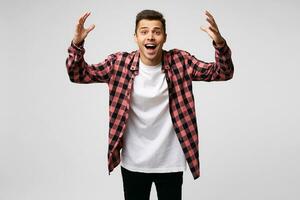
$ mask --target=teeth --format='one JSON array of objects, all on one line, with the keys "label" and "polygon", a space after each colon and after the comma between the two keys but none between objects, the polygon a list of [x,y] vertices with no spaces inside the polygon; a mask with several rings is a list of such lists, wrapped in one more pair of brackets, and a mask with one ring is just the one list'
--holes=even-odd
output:
[{"label": "teeth", "polygon": [[154,44],[146,44],[145,46],[148,48],[155,48],[157,46]]}]

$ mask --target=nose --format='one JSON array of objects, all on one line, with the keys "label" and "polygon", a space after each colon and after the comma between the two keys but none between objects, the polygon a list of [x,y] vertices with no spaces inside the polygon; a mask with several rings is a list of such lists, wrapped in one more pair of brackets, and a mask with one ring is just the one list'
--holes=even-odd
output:
[{"label": "nose", "polygon": [[148,36],[148,40],[154,40],[154,34],[151,32],[149,32]]}]

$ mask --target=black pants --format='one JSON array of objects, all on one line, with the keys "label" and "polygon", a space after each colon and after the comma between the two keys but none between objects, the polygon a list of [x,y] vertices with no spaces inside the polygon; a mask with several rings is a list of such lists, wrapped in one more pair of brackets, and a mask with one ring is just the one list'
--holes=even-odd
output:
[{"label": "black pants", "polygon": [[121,171],[122,175],[123,183],[124,194],[125,200],[149,200],[152,182],[154,182],[156,188],[158,200],[181,200],[182,192],[183,172],[159,173],[145,173],[129,171],[121,166]]}]

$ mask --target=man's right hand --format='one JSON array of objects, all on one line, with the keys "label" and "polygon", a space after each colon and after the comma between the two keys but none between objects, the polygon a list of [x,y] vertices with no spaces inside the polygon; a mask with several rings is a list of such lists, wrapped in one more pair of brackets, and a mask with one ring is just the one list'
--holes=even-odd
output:
[{"label": "man's right hand", "polygon": [[77,45],[80,43],[86,38],[90,31],[92,31],[95,27],[95,25],[94,24],[90,26],[90,27],[86,29],[84,28],[84,24],[87,18],[87,17],[92,13],[88,12],[86,13],[82,16],[79,18],[78,23],[76,26],[75,34],[74,35],[73,42],[76,46]]}]

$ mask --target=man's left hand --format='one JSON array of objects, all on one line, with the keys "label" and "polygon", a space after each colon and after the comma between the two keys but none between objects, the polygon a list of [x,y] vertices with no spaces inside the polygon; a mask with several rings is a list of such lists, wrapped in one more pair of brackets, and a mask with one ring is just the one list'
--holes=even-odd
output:
[{"label": "man's left hand", "polygon": [[223,47],[225,43],[225,40],[221,35],[219,31],[216,23],[212,15],[207,11],[205,11],[206,19],[209,24],[207,27],[201,27],[201,30],[205,31],[213,40],[216,43],[217,47]]}]

